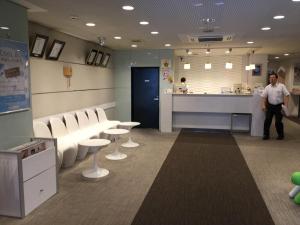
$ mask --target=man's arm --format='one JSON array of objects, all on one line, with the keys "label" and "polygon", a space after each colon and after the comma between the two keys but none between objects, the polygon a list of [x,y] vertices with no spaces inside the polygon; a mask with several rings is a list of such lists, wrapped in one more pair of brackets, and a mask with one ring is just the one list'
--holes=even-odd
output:
[{"label": "man's arm", "polygon": [[289,97],[289,95],[285,96],[284,97],[284,104],[287,108],[288,107]]}]

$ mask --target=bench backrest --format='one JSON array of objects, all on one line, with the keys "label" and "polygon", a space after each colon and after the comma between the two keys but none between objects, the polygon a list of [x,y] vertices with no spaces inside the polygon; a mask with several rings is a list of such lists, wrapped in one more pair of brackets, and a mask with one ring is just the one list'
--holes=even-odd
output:
[{"label": "bench backrest", "polygon": [[80,129],[85,128],[91,125],[90,124],[90,123],[88,118],[86,114],[84,113],[86,112],[78,111],[77,110],[76,115],[78,120],[78,124]]},{"label": "bench backrest", "polygon": [[107,118],[105,112],[102,108],[96,108],[96,109],[98,116],[100,124],[102,122],[108,121],[107,120]]},{"label": "bench backrest", "polygon": [[88,109],[86,110],[90,123],[93,124],[98,124],[99,122],[96,114],[94,110]]},{"label": "bench backrest", "polygon": [[51,119],[50,117],[50,122],[52,130],[52,134],[54,138],[56,138],[64,136],[68,134],[67,128],[66,127],[62,120],[59,118],[52,117]]},{"label": "bench backrest", "polygon": [[33,129],[34,135],[35,137],[52,138],[51,132],[50,131],[47,125],[43,122],[38,121],[34,121],[33,124]]},{"label": "bench backrest", "polygon": [[66,122],[66,127],[69,133],[71,133],[79,130],[79,126],[77,121],[74,115],[69,113],[65,113],[67,114],[64,114],[65,124]]}]

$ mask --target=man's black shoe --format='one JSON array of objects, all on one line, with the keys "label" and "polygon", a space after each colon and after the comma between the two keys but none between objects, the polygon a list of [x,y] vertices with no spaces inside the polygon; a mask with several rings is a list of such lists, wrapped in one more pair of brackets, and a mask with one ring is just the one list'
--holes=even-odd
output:
[{"label": "man's black shoe", "polygon": [[269,138],[269,136],[263,136],[262,140],[263,139],[264,140],[268,140]]},{"label": "man's black shoe", "polygon": [[284,136],[279,136],[275,139],[279,140],[283,140],[284,138]]}]

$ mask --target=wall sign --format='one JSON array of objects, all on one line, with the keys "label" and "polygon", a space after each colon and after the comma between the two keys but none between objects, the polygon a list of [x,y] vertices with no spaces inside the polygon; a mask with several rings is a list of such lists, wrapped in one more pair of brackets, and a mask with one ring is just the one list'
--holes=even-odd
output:
[{"label": "wall sign", "polygon": [[28,110],[30,106],[29,75],[28,48],[27,44],[10,40],[0,39],[0,114],[8,113],[16,111]]},{"label": "wall sign", "polygon": [[295,86],[299,86],[300,84],[300,63],[298,63],[294,65],[294,76],[293,85]]}]

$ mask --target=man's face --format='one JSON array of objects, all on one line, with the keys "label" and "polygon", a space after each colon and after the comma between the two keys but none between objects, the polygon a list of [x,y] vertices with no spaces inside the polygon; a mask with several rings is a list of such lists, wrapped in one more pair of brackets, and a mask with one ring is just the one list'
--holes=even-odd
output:
[{"label": "man's face", "polygon": [[274,85],[278,82],[277,81],[276,75],[270,75],[269,80],[272,85]]}]

